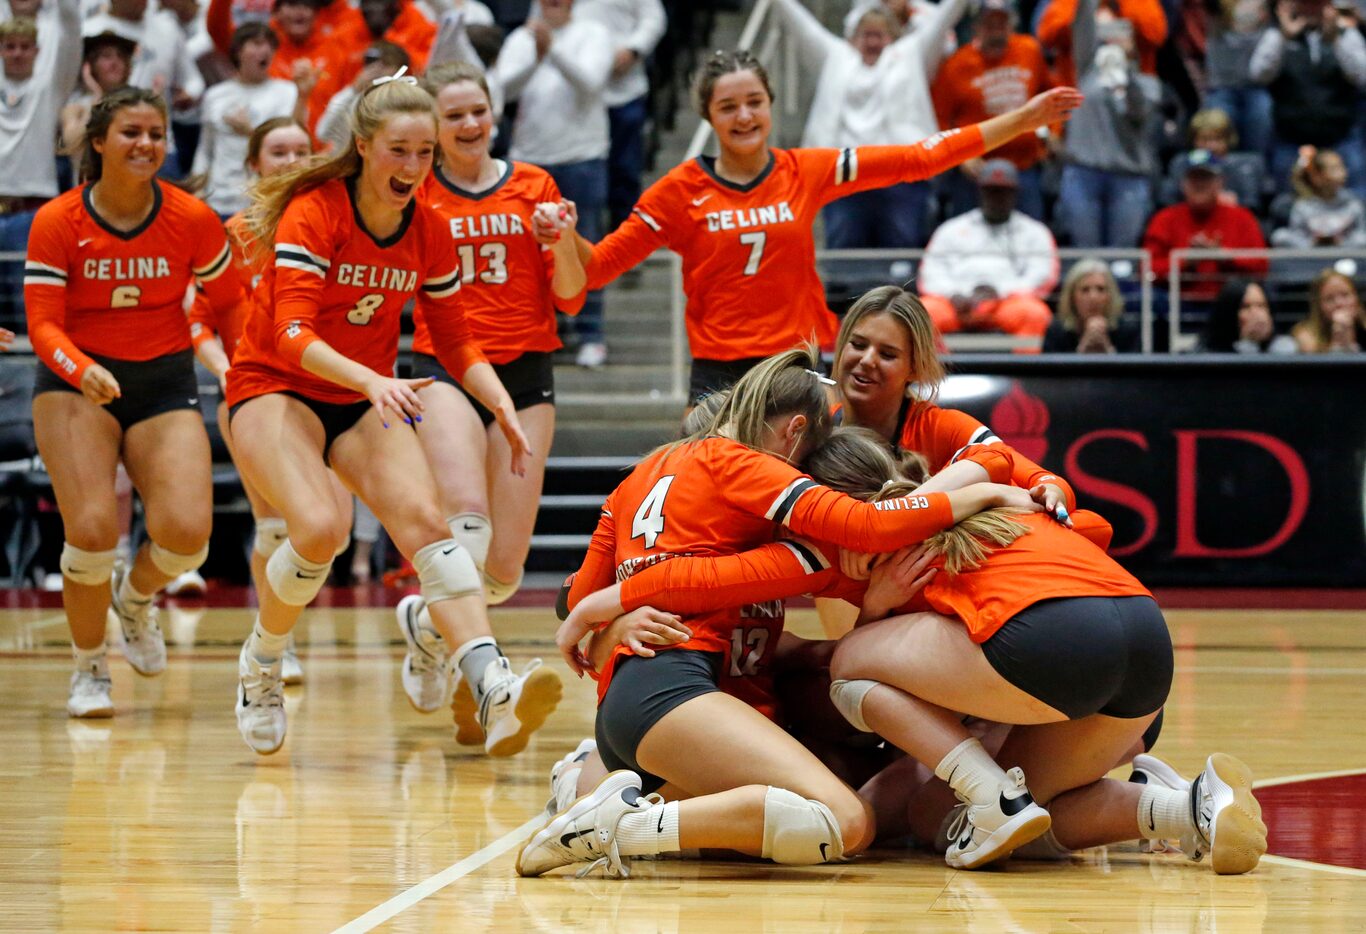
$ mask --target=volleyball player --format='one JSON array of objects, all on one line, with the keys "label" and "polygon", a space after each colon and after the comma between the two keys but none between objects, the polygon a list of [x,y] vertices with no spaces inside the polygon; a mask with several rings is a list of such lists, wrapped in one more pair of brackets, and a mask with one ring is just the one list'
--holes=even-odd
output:
[{"label": "volleyball player", "polygon": [[[29,333],[40,364],[34,386],[33,415],[37,447],[47,467],[63,522],[63,601],[72,634],[75,663],[66,710],[72,717],[109,717],[114,713],[105,650],[106,616],[111,608],[121,630],[125,657],[138,674],[153,676],[165,669],[166,650],[153,605],[154,595],[178,575],[201,566],[206,558],[212,515],[211,454],[198,403],[198,390],[183,302],[190,280],[196,279],[214,305],[228,305],[235,297],[228,277],[229,251],[221,222],[205,204],[156,178],[166,154],[167,114],[161,95],[129,87],[107,94],[91,109],[81,166],[84,184],[45,204],[37,213],[28,244],[24,292]],[[121,459],[143,501],[148,537],[126,571],[114,572],[119,531],[114,475]]]},{"label": "volleyball player", "polygon": [[602,287],[663,246],[682,256],[688,338],[692,355],[691,402],[729,384],[764,357],[813,338],[827,345],[836,331],[816,269],[812,225],[820,209],[833,200],[862,191],[929,178],[1023,134],[1065,120],[1081,99],[1073,88],[1058,88],[1038,96],[1022,107],[977,125],[946,131],[911,146],[885,146],[850,149],[778,149],[770,146],[772,92],[765,70],[748,51],[714,53],[703,65],[692,89],[695,109],[714,128],[720,155],[693,159],[675,168],[645,191],[626,222],[594,247],[581,240],[590,290]]},{"label": "volleyball player", "polygon": [[[483,72],[462,62],[434,67],[425,80],[437,103],[440,158],[418,194],[447,224],[462,278],[461,300],[471,334],[506,387],[532,447],[522,474],[511,471],[511,450],[488,409],[469,396],[435,356],[432,335],[421,309],[415,315],[413,376],[433,380],[417,392],[428,418],[442,430],[418,433],[437,484],[440,505],[452,537],[465,547],[481,574],[488,604],[503,604],[519,587],[540,500],[546,458],[552,442],[555,418],[552,352],[560,347],[555,320],[557,308],[574,314],[583,306],[585,277],[573,242],[570,210],[560,219],[561,195],[549,173],[533,165],[495,159],[488,153],[495,118]],[[445,645],[431,623],[420,595],[405,597],[396,610],[408,647],[401,678],[411,703],[421,711],[436,710],[450,695],[450,648],[458,674],[464,656],[486,642],[475,640],[458,647]],[[457,676],[454,710],[458,742],[480,745],[486,741],[467,678]],[[540,205],[551,206],[559,240],[543,249],[532,232],[532,218]],[[547,679],[537,658],[519,678]]]},{"label": "volleyball player", "polygon": [[414,431],[441,429],[422,422],[423,404],[416,392],[431,380],[393,378],[401,307],[412,297],[423,311],[441,363],[493,413],[510,446],[512,470],[520,471],[528,449],[511,400],[468,332],[457,297],[461,279],[445,221],[414,196],[431,168],[438,135],[432,98],[402,73],[378,80],[359,95],[353,114],[353,138],[344,150],[321,162],[260,180],[248,216],[251,235],[275,257],[252,307],[227,381],[231,426],[241,471],[285,518],[287,537],[268,561],[258,620],[240,655],[237,718],[242,738],[258,753],[271,754],[283,744],[286,728],[280,681],[282,652],[298,616],[325,583],[331,563],[349,533],[345,511],[335,502],[327,466],[373,511],[415,568],[437,632],[451,645],[486,639],[462,660],[493,755],[518,752],[558,701],[559,681],[550,673],[529,693],[510,671],[490,636],[480,576],[468,552],[451,537],[438,508],[436,486]]}]

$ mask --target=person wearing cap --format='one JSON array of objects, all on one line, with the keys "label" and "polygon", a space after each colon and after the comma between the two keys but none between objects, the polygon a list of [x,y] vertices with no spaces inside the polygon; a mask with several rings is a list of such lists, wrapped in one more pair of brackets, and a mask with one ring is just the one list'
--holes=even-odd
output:
[{"label": "person wearing cap", "polygon": [[[984,0],[974,25],[974,40],[954,53],[940,69],[931,89],[940,126],[945,129],[970,125],[1015,108],[1052,85],[1041,46],[1033,37],[1014,32],[1016,14],[1011,0]],[[1037,220],[1044,219],[1040,164],[1048,153],[1044,137],[1035,134],[1018,137],[988,155],[1011,161],[1020,172],[1018,209]],[[943,177],[950,203],[950,214],[957,215],[972,209],[977,201],[976,179],[984,160],[972,160]]]},{"label": "person wearing cap", "polygon": [[1045,225],[1016,210],[1020,174],[1013,163],[1004,159],[991,159],[982,166],[978,176],[981,207],[946,221],[936,230],[927,247],[919,269],[919,289],[922,302],[940,333],[963,331],[996,331],[1042,339],[1052,316],[1044,300],[1058,282],[1059,264],[1055,239]]},{"label": "person wearing cap", "polygon": [[[1151,252],[1154,276],[1161,283],[1166,283],[1171,267],[1171,251],[1178,249],[1264,249],[1266,244],[1256,217],[1247,208],[1226,203],[1223,197],[1223,169],[1221,161],[1207,150],[1196,150],[1190,153],[1181,186],[1183,197],[1181,202],[1158,211],[1150,221],[1143,239],[1143,248]],[[1257,278],[1264,278],[1269,266],[1266,258],[1203,259],[1183,266],[1180,272],[1182,302],[1207,308],[1218,293],[1226,278],[1235,274]]]},{"label": "person wearing cap", "polygon": [[92,107],[106,94],[129,83],[136,46],[135,42],[111,30],[83,37],[80,83],[63,108],[61,117],[62,133],[62,150],[69,154],[77,154],[84,141],[85,127]]}]

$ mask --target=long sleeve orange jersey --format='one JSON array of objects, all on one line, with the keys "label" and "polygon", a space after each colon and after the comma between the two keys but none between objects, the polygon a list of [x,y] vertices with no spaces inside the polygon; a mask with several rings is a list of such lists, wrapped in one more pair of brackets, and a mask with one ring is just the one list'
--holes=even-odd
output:
[{"label": "long sleeve orange jersey", "polygon": [[720,178],[706,156],[682,163],[645,191],[627,221],[593,248],[587,271],[590,290],[603,286],[663,246],[682,256],[687,330],[693,357],[726,360],[772,355],[814,337],[824,345],[832,339],[837,325],[825,302],[824,291],[816,271],[812,225],[821,206],[857,192],[931,177],[983,152],[981,132],[976,126],[943,132],[912,146],[845,149],[773,149],[768,167],[749,185],[737,185]]},{"label": "long sleeve orange jersey", "polygon": [[[941,67],[934,80],[932,94],[938,120],[942,127],[958,127],[975,124],[1023,106],[1031,97],[1051,87],[1050,76],[1041,47],[1035,38],[1021,34],[1012,34],[1000,59],[988,63],[975,42],[961,47]],[[1021,169],[1032,167],[1043,159],[1046,153],[1044,141],[1035,133],[1021,135],[989,152],[990,156],[1009,160]]]},{"label": "long sleeve orange jersey", "polygon": [[230,362],[241,336],[254,290],[268,267],[268,255],[265,251],[253,249],[251,236],[246,227],[243,214],[239,212],[225,223],[231,255],[231,263],[223,278],[235,288],[235,300],[216,309],[202,289],[197,290],[189,316],[191,340],[196,347],[217,335]]},{"label": "long sleeve orange jersey", "polygon": [[342,403],[361,401],[361,394],[308,372],[300,364],[307,346],[320,339],[343,355],[381,374],[392,374],[397,355],[401,310],[414,296],[431,330],[438,359],[459,380],[470,366],[485,359],[470,336],[459,301],[460,277],[445,224],[437,213],[416,199],[407,206],[400,228],[384,240],[376,239],[360,222],[348,181],[332,180],[295,196],[286,208],[276,231],[272,264],[258,288],[228,378],[228,405],[271,392],[294,392],[321,402]]},{"label": "long sleeve orange jersey", "polygon": [[[557,299],[551,289],[555,266],[553,252],[537,243],[531,232],[531,217],[538,202],[558,202],[562,197],[550,174],[531,164],[508,161],[505,173],[492,188],[479,193],[462,190],[434,169],[417,195],[445,220],[459,263],[462,280],[462,303],[472,336],[492,364],[507,363],[526,352],[551,351],[563,346],[557,336],[555,313],[557,308],[572,314],[583,308],[584,292],[569,300]],[[414,314],[413,350],[434,356],[432,338],[421,310]]]},{"label": "long sleeve orange jersey", "polygon": [[94,209],[89,184],[66,192],[39,208],[29,235],[24,283],[28,331],[38,358],[77,389],[93,354],[121,360],[141,361],[184,350],[192,346],[183,302],[192,278],[198,281],[213,304],[226,307],[235,297],[234,287],[225,274],[231,261],[222,223],[207,205],[179,189],[152,181],[153,207],[147,219],[133,231],[120,231],[106,224]]},{"label": "long sleeve orange jersey", "polygon": [[[728,555],[771,540],[780,527],[860,550],[884,551],[921,541],[954,522],[947,495],[934,493],[876,504],[862,503],[821,486],[785,462],[727,439],[712,438],[660,451],[644,460],[607,499],[587,555],[570,592],[570,606],[587,594],[679,555]],[[762,608],[733,607],[689,620],[694,636],[680,647],[730,653],[736,621],[748,619],[747,627],[769,631],[763,642],[770,654],[781,630],[782,618]],[[604,693],[615,658],[628,650],[618,647],[599,685]]]}]

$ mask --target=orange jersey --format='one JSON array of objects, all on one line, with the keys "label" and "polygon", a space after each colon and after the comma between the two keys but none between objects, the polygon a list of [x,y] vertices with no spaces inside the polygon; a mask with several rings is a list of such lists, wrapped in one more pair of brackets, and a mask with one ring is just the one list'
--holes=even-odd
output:
[{"label": "orange jersey", "polygon": [[197,291],[189,316],[191,338],[195,347],[215,336],[219,339],[230,362],[244,326],[253,292],[268,267],[268,253],[252,248],[252,239],[246,228],[243,213],[238,213],[225,223],[231,254],[231,264],[224,278],[236,287],[236,299],[230,304],[215,310],[202,290]]},{"label": "orange jersey", "polygon": [[[935,493],[868,505],[823,487],[785,462],[727,439],[711,438],[652,454],[608,497],[583,566],[574,578],[569,600],[571,608],[585,595],[681,555],[728,555],[770,541],[781,527],[864,550],[890,550],[920,541],[953,523],[952,510],[946,495]],[[735,629],[742,626],[740,670],[758,670],[772,653],[782,626],[782,613],[769,606],[741,606],[739,600],[716,612],[701,614],[688,622],[694,636],[677,647],[731,654]],[[615,658],[630,651],[618,645],[599,685],[604,694]]]},{"label": "orange jersey", "polygon": [[396,360],[402,307],[414,296],[433,333],[441,362],[457,380],[483,357],[469,335],[459,301],[460,278],[444,221],[416,198],[409,204],[399,229],[385,240],[377,240],[361,225],[347,180],[332,180],[295,196],[286,208],[276,232],[272,262],[257,290],[228,378],[228,405],[271,392],[294,392],[321,402],[348,403],[364,399],[359,393],[308,372],[300,363],[305,349],[319,339],[338,352],[380,374],[392,374]]},{"label": "orange jersey", "polygon": [[[478,193],[461,190],[434,169],[417,195],[445,220],[461,268],[463,307],[474,339],[492,363],[504,364],[527,352],[555,350],[562,346],[557,336],[555,314],[557,307],[574,314],[582,307],[585,292],[570,300],[557,300],[552,291],[554,260],[551,250],[541,247],[531,233],[531,217],[538,202],[560,202],[561,195],[551,176],[538,166],[509,161],[504,175],[492,188]],[[435,356],[424,314],[414,314],[413,351]]]},{"label": "orange jersey", "polygon": [[110,227],[95,213],[88,184],[64,193],[38,209],[29,236],[24,285],[28,329],[37,357],[77,388],[93,354],[121,360],[143,361],[190,348],[191,343],[184,305],[191,279],[197,279],[213,305],[226,306],[234,299],[233,285],[225,275],[230,263],[225,233],[217,216],[206,204],[177,188],[152,181],[153,207],[147,219],[134,231],[120,232]]},{"label": "orange jersey", "polygon": [[594,247],[588,269],[588,289],[600,288],[660,248],[668,248],[682,256],[687,328],[692,356],[724,361],[772,355],[814,338],[826,346],[833,338],[837,322],[828,309],[816,268],[812,225],[821,207],[834,200],[862,191],[927,178],[982,153],[982,137],[976,126],[940,133],[913,146],[772,150],[770,164],[756,180],[742,187],[721,179],[705,156],[683,163],[650,187],[641,197],[628,220]]},{"label": "orange jersey", "polygon": [[[975,124],[1023,106],[1028,100],[1050,87],[1050,77],[1041,46],[1035,38],[1017,33],[1010,36],[1000,60],[988,63],[975,42],[960,48],[943,64],[934,80],[932,91],[936,113],[941,127],[957,127]],[[988,155],[1009,160],[1021,169],[1032,167],[1045,157],[1045,142],[1036,134],[1024,134],[992,150]]]}]

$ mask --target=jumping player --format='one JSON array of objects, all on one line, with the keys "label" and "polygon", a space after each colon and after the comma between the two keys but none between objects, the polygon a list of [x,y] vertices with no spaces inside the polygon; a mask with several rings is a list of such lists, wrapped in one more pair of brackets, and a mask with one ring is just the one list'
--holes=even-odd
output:
[{"label": "jumping player", "polygon": [[[86,127],[81,186],[45,204],[37,213],[28,245],[24,290],[29,332],[40,364],[34,386],[33,413],[36,443],[51,478],[66,534],[61,559],[64,605],[72,633],[75,662],[67,708],[72,717],[108,717],[114,714],[105,649],[106,615],[111,609],[121,628],[125,658],[140,675],[153,676],[165,669],[166,650],[153,605],[154,595],[178,575],[201,566],[206,558],[212,515],[211,453],[198,404],[198,389],[183,302],[190,281],[196,279],[214,305],[226,306],[236,298],[228,276],[229,250],[221,222],[203,202],[155,179],[166,155],[167,113],[160,94],[127,87],[107,95],[94,105]],[[143,501],[148,537],[126,572],[114,573],[119,529],[114,476],[120,459]]]},{"label": "jumping player", "polygon": [[518,752],[559,701],[559,678],[544,668],[538,678],[518,680],[491,639],[479,575],[467,551],[452,539],[439,511],[435,484],[413,429],[425,430],[418,390],[431,381],[393,379],[401,306],[412,297],[423,310],[438,358],[495,416],[510,446],[512,470],[520,470],[528,449],[510,398],[470,337],[456,296],[461,282],[446,223],[414,196],[430,170],[438,136],[432,98],[402,74],[376,81],[357,98],[351,143],[333,158],[260,180],[248,216],[251,236],[275,257],[254,303],[228,378],[228,400],[239,465],[245,475],[285,518],[288,536],[269,559],[257,625],[240,653],[237,715],[240,734],[257,753],[270,754],[283,744],[286,726],[280,681],[281,655],[295,621],[326,581],[331,562],[349,533],[345,512],[336,504],[327,466],[375,513],[416,571],[436,629],[450,646],[482,640],[463,660],[492,755]]},{"label": "jumping player", "polygon": [[[575,313],[583,306],[585,278],[569,227],[552,247],[543,248],[532,233],[532,218],[540,205],[553,206],[553,224],[560,225],[561,195],[549,173],[529,164],[494,159],[489,153],[494,114],[483,72],[462,62],[432,68],[425,80],[437,103],[440,158],[418,195],[447,224],[462,278],[461,302],[471,334],[506,387],[532,447],[522,475],[511,471],[511,450],[488,409],[469,396],[436,358],[431,331],[421,308],[415,314],[413,377],[433,380],[418,392],[428,419],[442,430],[418,433],[437,484],[440,505],[452,537],[466,548],[481,574],[488,605],[503,604],[519,587],[540,500],[546,456],[552,444],[555,416],[552,352],[561,346],[556,333],[556,309]],[[435,711],[450,695],[449,649],[432,626],[420,595],[403,598],[396,612],[409,646],[401,678],[410,700],[418,710]],[[471,745],[485,742],[468,682],[458,677],[455,708],[458,741]],[[483,643],[470,642],[459,648],[466,653]],[[458,673],[463,655],[456,653],[455,669]],[[572,224],[569,204],[564,219]]]}]

